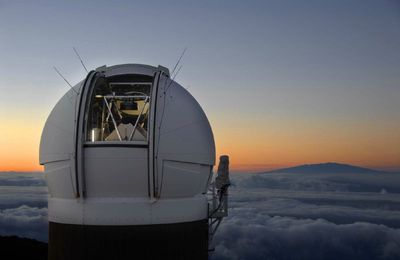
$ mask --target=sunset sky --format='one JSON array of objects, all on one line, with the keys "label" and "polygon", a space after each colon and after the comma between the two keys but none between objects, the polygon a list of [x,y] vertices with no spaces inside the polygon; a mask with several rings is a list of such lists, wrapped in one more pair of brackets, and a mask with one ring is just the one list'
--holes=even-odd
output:
[{"label": "sunset sky", "polygon": [[187,49],[177,81],[186,87],[203,107],[213,128],[218,154],[230,154],[233,169],[237,171],[256,171],[301,164],[333,161],[387,170],[400,170],[400,3],[396,1],[189,1],[182,2],[174,1],[90,1],[83,3],[76,1],[0,1],[0,171],[32,171],[43,170],[38,163],[38,152],[41,132],[45,121],[54,105],[69,88],[51,68],[56,65],[71,83],[75,84],[85,77],[85,72],[72,51],[73,45],[78,49],[88,68],[125,63],[139,63],[168,66],[171,70],[183,49]]}]

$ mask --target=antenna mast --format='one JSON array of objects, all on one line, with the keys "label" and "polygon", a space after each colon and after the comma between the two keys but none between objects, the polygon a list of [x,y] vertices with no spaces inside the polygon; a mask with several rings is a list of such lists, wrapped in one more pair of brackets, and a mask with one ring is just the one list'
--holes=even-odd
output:
[{"label": "antenna mast", "polygon": [[83,67],[88,74],[88,71],[81,57],[75,47],[73,47],[73,49],[76,55],[80,61]]},{"label": "antenna mast", "polygon": [[73,87],[66,79],[61,73],[54,65],[53,67],[54,69],[57,73],[68,85],[77,95],[78,93]]},{"label": "antenna mast", "polygon": [[187,49],[187,46],[183,51],[174,67],[171,73],[171,75],[175,73],[174,72],[179,64]]},{"label": "antenna mast", "polygon": [[170,83],[165,90],[165,93],[169,89],[172,83],[173,82],[180,71],[182,69],[183,65],[180,65],[178,69],[174,75],[174,73],[181,61],[181,60],[183,57],[187,49],[187,46],[183,51],[174,67],[171,73],[169,74],[172,75],[172,79]]}]

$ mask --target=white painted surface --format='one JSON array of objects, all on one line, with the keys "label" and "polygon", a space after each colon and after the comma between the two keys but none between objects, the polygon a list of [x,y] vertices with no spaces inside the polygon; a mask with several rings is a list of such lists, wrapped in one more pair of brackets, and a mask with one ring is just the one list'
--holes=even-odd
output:
[{"label": "white painted surface", "polygon": [[[156,123],[155,156],[156,164],[155,174],[157,185],[156,193],[160,193],[164,197],[171,197],[190,196],[194,193],[199,194],[206,190],[212,167],[215,163],[215,145],[212,130],[207,118],[204,112],[196,100],[192,97],[190,93],[180,85],[166,77],[162,76],[160,81],[157,98],[156,113]],[[180,162],[181,165],[171,163],[171,161]]]},{"label": "white painted surface", "polygon": [[[69,160],[74,148],[74,138],[75,120],[77,108],[76,108],[78,96],[73,90],[69,90],[59,101],[52,110],[46,122],[42,132],[40,147],[39,160],[40,164],[61,160]],[[74,88],[78,93],[83,83],[83,82],[79,82]]]},{"label": "white painted surface", "polygon": [[[141,64],[122,64],[120,65],[116,65],[107,67],[104,71],[105,76],[108,77],[117,75],[130,74],[137,74],[150,76],[154,76],[154,75],[159,69],[160,68],[162,69],[163,67],[158,68],[153,66]],[[103,71],[103,69],[100,69],[102,67],[99,67],[100,71]]]},{"label": "white painted surface", "polygon": [[52,198],[49,199],[49,221],[58,223],[75,224],[100,225],[139,225],[162,224],[185,222],[207,219],[207,201],[204,196],[200,195],[195,197],[152,201],[148,198],[87,198],[83,200]]},{"label": "white painted surface", "polygon": [[86,190],[88,198],[95,197],[129,197],[133,196],[148,197],[148,171],[147,148],[117,147],[97,147],[85,147],[85,165]]},{"label": "white painted surface", "polygon": [[162,175],[162,182],[160,192],[161,198],[181,198],[194,196],[197,194],[202,194],[205,190],[210,172],[210,168],[209,166],[191,163],[180,162],[164,160],[163,162]]},{"label": "white painted surface", "polygon": [[58,161],[50,163],[45,164],[45,171],[46,175],[45,176],[48,186],[49,192],[50,197],[72,198],[70,199],[75,198],[73,187],[74,187],[72,179],[71,168],[70,166],[71,164],[70,160],[63,161]]},{"label": "white painted surface", "polygon": [[[78,138],[78,159],[78,179],[81,192],[85,188],[86,194],[76,199],[75,146],[75,131],[78,109],[78,96],[71,90],[59,101],[51,113],[44,127],[40,147],[40,163],[44,165],[50,193],[49,204],[49,220],[61,223],[99,225],[137,225],[184,222],[206,219],[208,212],[207,199],[204,193],[215,161],[215,146],[212,131],[206,116],[197,101],[181,86],[170,80],[163,72],[159,84],[153,88],[152,99],[152,109],[150,113],[150,131],[155,130],[148,143],[149,149],[144,141],[138,142],[142,147],[125,146],[121,147],[119,142],[110,142],[109,148],[105,142],[101,147],[94,145],[84,146],[83,138]],[[130,74],[141,74],[153,76],[165,68],[134,64],[98,68],[107,76]],[[81,113],[85,112],[87,97],[82,97]],[[74,88],[81,94],[82,81]],[[155,166],[154,173],[154,188],[153,181],[152,158]],[[83,128],[79,128],[78,133],[83,133]],[[157,196],[152,196],[153,187]],[[86,125],[81,121],[80,127]],[[84,93],[91,93],[86,89]]]}]

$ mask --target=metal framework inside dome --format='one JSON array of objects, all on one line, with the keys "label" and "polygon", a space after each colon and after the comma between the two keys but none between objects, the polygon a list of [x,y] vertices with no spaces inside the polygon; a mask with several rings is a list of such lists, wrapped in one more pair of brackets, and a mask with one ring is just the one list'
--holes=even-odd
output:
[{"label": "metal framework inside dome", "polygon": [[[95,99],[91,104],[89,115],[92,117],[91,126],[87,125],[87,142],[120,141],[148,141],[147,123],[150,99],[150,94],[152,83],[148,82],[108,82],[109,93],[105,95],[97,94],[94,90]],[[97,106],[101,111],[101,115],[94,115]],[[143,87],[149,88],[146,94],[142,91]],[[112,90],[117,89],[117,91]]]}]

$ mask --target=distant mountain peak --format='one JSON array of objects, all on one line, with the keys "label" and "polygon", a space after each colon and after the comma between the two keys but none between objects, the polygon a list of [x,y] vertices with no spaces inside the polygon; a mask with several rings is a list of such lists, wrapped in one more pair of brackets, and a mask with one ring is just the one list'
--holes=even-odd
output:
[{"label": "distant mountain peak", "polygon": [[346,164],[334,162],[325,162],[327,163],[310,164],[306,164],[293,167],[278,169],[266,172],[267,173],[273,173],[271,172],[278,173],[385,173],[384,171],[380,171],[362,167]]}]

